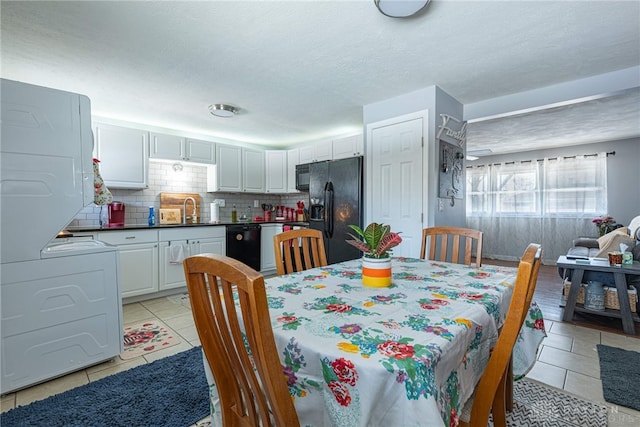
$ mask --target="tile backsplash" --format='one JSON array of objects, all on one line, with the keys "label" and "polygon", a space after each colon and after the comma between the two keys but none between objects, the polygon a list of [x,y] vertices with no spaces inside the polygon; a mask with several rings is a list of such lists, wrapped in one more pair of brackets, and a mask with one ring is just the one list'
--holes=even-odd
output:
[{"label": "tile backsplash", "polygon": [[[262,209],[253,207],[254,200],[259,200],[260,204],[280,205],[295,208],[297,201],[303,200],[308,208],[309,202],[307,193],[275,195],[269,194],[219,193],[207,193],[207,166],[184,163],[182,171],[177,172],[173,170],[173,163],[149,162],[149,187],[145,189],[110,189],[114,201],[119,201],[125,203],[125,225],[146,225],[150,206],[154,207],[157,212],[160,207],[160,192],[199,193],[201,205],[200,212],[203,223],[210,219],[210,204],[216,199],[224,199],[225,207],[220,207],[220,222],[231,222],[231,211],[235,203],[240,216],[249,207],[253,216],[263,216]],[[71,222],[68,226],[81,227],[98,227],[108,222],[107,206],[98,206],[93,204],[83,209]]]}]

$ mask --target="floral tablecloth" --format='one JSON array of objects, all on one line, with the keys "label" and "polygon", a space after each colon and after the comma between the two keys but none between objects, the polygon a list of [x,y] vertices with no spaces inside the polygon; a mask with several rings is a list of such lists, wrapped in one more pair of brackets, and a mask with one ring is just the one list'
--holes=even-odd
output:
[{"label": "floral tablecloth", "polygon": [[[462,407],[471,394],[484,369],[509,305],[517,270],[509,267],[483,266],[479,269],[461,265],[407,258],[393,258],[393,285],[388,288],[368,288],[361,284],[361,260],[355,260],[268,279],[267,292],[273,328],[283,367],[301,424],[305,426],[456,426]],[[545,334],[541,311],[534,304],[527,318],[514,354],[515,376],[523,376],[533,363],[537,347]],[[213,425],[220,425],[216,387],[205,363],[209,381]]]}]

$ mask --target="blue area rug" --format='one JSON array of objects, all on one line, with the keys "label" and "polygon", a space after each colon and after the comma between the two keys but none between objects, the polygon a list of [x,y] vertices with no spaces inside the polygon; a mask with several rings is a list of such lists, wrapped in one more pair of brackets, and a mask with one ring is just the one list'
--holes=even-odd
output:
[{"label": "blue area rug", "polygon": [[1,427],[20,426],[110,426],[162,426],[188,427],[209,415],[208,388],[203,366],[201,347],[197,347],[99,380],[25,406],[18,407],[0,415],[0,423]]},{"label": "blue area rug", "polygon": [[602,383],[603,392],[603,396],[606,401],[640,411],[640,353],[619,348],[598,344],[597,347],[600,366],[600,375]]}]

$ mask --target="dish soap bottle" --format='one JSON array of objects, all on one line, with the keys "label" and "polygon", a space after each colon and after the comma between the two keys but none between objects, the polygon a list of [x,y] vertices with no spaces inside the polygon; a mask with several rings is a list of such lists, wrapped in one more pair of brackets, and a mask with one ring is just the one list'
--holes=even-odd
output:
[{"label": "dish soap bottle", "polygon": [[232,223],[236,223],[237,221],[237,213],[236,206],[234,203],[231,213],[231,219]]},{"label": "dish soap bottle", "polygon": [[155,218],[154,207],[152,206],[149,207],[148,226],[154,226],[155,224]]}]

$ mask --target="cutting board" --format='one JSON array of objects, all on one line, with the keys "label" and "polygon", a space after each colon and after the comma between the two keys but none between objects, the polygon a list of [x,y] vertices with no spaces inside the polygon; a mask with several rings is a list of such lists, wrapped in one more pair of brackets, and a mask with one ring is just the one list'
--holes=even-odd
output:
[{"label": "cutting board", "polygon": [[[183,218],[184,213],[183,208],[184,202],[187,197],[193,197],[196,201],[196,211],[197,217],[196,222],[188,218],[187,223],[201,222],[200,201],[200,196],[196,193],[160,193],[160,209],[179,209],[180,213],[180,218]],[[193,205],[190,199],[187,203],[187,215],[191,217],[193,210]]]},{"label": "cutting board", "polygon": [[178,224],[182,222],[182,219],[180,209],[160,208],[159,212],[160,216],[160,224]]}]

